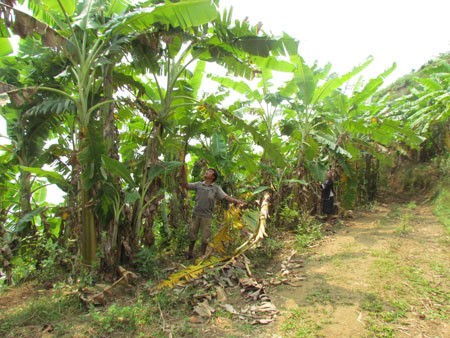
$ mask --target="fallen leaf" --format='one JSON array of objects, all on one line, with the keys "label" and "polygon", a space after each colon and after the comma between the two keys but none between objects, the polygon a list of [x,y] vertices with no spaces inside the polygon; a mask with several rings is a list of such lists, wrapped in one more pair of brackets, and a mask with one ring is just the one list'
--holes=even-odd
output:
[{"label": "fallen leaf", "polygon": [[194,323],[203,323],[202,319],[199,317],[195,316],[191,316],[189,319],[189,322]]},{"label": "fallen leaf", "polygon": [[234,314],[238,314],[238,313],[234,308],[232,305],[228,304],[225,304],[220,306],[222,307],[228,312]]},{"label": "fallen leaf", "polygon": [[203,302],[198,304],[198,305],[194,307],[194,311],[199,315],[202,317],[211,317],[212,313],[215,311],[214,308],[211,307],[206,300]]},{"label": "fallen leaf", "polygon": [[216,288],[216,295],[217,301],[222,303],[226,301],[226,296],[223,288],[222,288],[218,286]]},{"label": "fallen leaf", "polygon": [[268,324],[272,322],[273,322],[274,319],[272,318],[261,318],[263,319],[258,319],[253,321],[251,324],[255,325],[256,324]]}]

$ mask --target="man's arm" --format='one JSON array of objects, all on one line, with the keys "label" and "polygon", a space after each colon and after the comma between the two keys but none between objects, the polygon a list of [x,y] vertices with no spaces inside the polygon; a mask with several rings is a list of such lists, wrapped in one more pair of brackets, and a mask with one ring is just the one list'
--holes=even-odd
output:
[{"label": "man's arm", "polygon": [[245,201],[239,200],[228,195],[225,195],[224,199],[231,203],[234,203],[238,205],[246,205],[247,203]]}]

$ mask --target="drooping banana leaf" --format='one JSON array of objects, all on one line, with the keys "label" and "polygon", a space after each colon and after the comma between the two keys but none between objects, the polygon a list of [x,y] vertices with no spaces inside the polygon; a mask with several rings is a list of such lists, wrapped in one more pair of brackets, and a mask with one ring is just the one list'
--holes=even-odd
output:
[{"label": "drooping banana leaf", "polygon": [[[167,287],[172,288],[177,285],[181,285],[199,277],[204,273],[206,269],[216,267],[221,264],[225,263],[225,266],[231,260],[243,254],[252,248],[262,239],[267,236],[266,231],[266,223],[268,218],[270,194],[267,191],[264,196],[259,214],[258,226],[256,227],[256,231],[252,232],[250,237],[241,245],[235,249],[232,256],[211,255],[199,261],[195,265],[191,265],[186,268],[173,274],[167,279],[158,284],[157,288],[162,289]],[[230,243],[236,239],[231,235],[242,232],[231,231],[235,229],[241,230],[243,226],[240,210],[235,208],[230,208],[225,217],[225,224],[211,242],[211,246],[220,254],[225,252],[225,245]],[[246,220],[251,222],[251,217],[247,217]],[[247,230],[252,230],[253,226],[249,226]]]}]

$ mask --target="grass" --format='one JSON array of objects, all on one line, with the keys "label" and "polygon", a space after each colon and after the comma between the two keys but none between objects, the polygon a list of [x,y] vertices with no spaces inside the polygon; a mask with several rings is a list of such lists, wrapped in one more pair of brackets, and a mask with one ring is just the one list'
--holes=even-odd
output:
[{"label": "grass", "polygon": [[53,297],[42,297],[31,301],[24,307],[14,311],[3,313],[0,322],[0,336],[7,337],[11,337],[15,336],[14,329],[16,328],[37,327],[41,328],[45,325],[48,327],[54,327],[54,330],[66,332],[68,328],[61,324],[70,318],[80,316],[83,312],[82,306],[78,298],[72,295],[73,296]]},{"label": "grass", "polygon": [[319,287],[312,289],[306,297],[306,301],[311,304],[327,304],[332,303],[334,302],[336,297],[329,288]]},{"label": "grass", "polygon": [[434,202],[434,213],[441,223],[446,227],[447,231],[447,232],[450,236],[450,208],[448,207],[448,203],[450,200],[450,187],[446,186],[442,188]]},{"label": "grass", "polygon": [[296,309],[290,313],[289,317],[285,320],[281,326],[281,330],[283,333],[283,337],[294,337],[298,338],[315,337],[325,337],[319,333],[322,328],[322,326],[311,313],[303,309]]},{"label": "grass", "polygon": [[[438,273],[442,281],[450,278],[450,271],[443,264],[435,262],[431,264],[424,258],[420,257],[410,261],[406,261],[396,253],[397,248],[392,247],[385,252],[374,252],[372,256],[377,258],[372,267],[373,282],[371,287],[372,293],[365,295],[361,303],[361,309],[367,313],[369,325],[367,327],[373,337],[394,337],[394,327],[401,324],[402,320],[409,316],[414,316],[411,312],[420,313],[424,318],[431,319],[450,320],[450,293],[433,278]],[[432,273],[427,273],[422,267],[427,267]]]},{"label": "grass", "polygon": [[[67,296],[57,293],[52,297],[47,297],[43,295],[31,295],[23,307],[16,307],[12,310],[2,314],[0,321],[0,337],[36,336],[40,336],[47,327],[54,336],[67,336],[76,331],[78,336],[121,337],[144,337],[165,338],[169,333],[176,337],[191,336],[198,336],[196,329],[191,327],[186,318],[183,317],[184,299],[174,294],[162,292],[152,297],[142,295],[136,299],[130,301],[129,296],[118,298],[111,305],[102,307],[92,307],[88,309],[81,303],[78,293]],[[123,304],[123,300],[127,300],[127,304]]]}]

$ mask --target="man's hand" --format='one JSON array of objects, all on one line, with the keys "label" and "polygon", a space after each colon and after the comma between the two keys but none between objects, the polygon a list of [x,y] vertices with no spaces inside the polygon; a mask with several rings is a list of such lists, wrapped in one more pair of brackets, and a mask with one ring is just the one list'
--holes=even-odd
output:
[{"label": "man's hand", "polygon": [[236,200],[235,204],[239,205],[237,206],[241,206],[243,207],[247,205],[247,202],[240,200]]},{"label": "man's hand", "polygon": [[228,195],[225,198],[228,202],[237,204],[239,206],[244,206],[248,204],[246,202],[232,197]]}]

